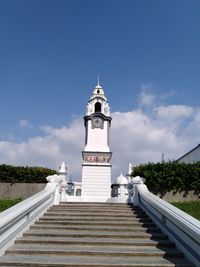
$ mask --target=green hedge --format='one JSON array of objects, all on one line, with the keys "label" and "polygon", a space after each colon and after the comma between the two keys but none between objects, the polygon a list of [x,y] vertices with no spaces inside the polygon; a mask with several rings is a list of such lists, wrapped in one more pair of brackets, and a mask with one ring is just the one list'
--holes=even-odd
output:
[{"label": "green hedge", "polygon": [[166,192],[173,191],[174,193],[179,192],[186,192],[194,190],[195,194],[200,194],[200,162],[195,163],[191,164],[172,162],[167,162],[165,163],[152,163],[144,164],[137,166],[133,168],[132,176],[140,176],[146,178],[146,184],[149,190],[155,193],[165,194]]},{"label": "green hedge", "polygon": [[40,167],[31,167],[25,166],[27,167],[19,166],[14,166],[2,164],[1,166],[0,164],[0,182],[11,183],[45,183],[47,182],[46,179],[47,176],[52,175],[56,173],[56,171],[51,169]]}]

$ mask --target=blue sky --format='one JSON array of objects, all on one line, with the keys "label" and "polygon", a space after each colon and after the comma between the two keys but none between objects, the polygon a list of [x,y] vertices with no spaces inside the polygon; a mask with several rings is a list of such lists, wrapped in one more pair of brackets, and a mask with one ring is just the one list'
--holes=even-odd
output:
[{"label": "blue sky", "polygon": [[[177,139],[171,150],[166,152],[162,144],[166,142],[166,138],[152,146],[152,139],[147,135],[144,140],[150,140],[142,154],[140,161],[159,160],[161,153],[167,153],[170,158],[175,158],[198,142],[198,131],[196,121],[199,113],[200,83],[200,30],[200,2],[196,0],[170,0],[166,1],[156,0],[64,0],[0,0],[0,101],[0,163],[25,164],[33,165],[37,164],[55,167],[58,163],[55,158],[48,155],[55,152],[48,146],[49,154],[35,155],[32,150],[27,153],[29,144],[34,140],[55,139],[56,155],[59,160],[63,157],[70,161],[83,147],[83,141],[76,148],[68,141],[60,146],[60,140],[56,139],[54,130],[62,131],[63,127],[71,131],[77,122],[80,127],[79,131],[84,130],[82,120],[87,102],[97,81],[97,75],[100,74],[100,81],[110,102],[112,113],[117,122],[118,114],[140,113],[150,119],[156,129],[163,130],[169,129],[168,137],[172,132]],[[129,161],[138,162],[134,149],[136,149],[134,139],[125,145],[133,152],[125,156],[124,165]],[[173,124],[178,111],[181,115],[181,121],[178,129],[173,130]],[[173,122],[167,118],[163,119],[163,107],[169,107],[168,114],[173,114]],[[195,137],[191,136],[192,129],[184,139],[181,133],[194,124]],[[125,132],[125,127],[139,127],[132,118],[128,125],[120,124],[121,129]],[[71,173],[75,172],[75,176],[79,176],[80,171],[76,172],[73,164],[69,163],[71,167]],[[113,154],[120,149],[113,143]],[[45,146],[42,140],[40,145],[36,142],[35,148]],[[116,174],[121,169],[127,166],[120,166],[116,168]],[[154,123],[160,118],[159,125]],[[182,141],[176,148],[178,140]],[[116,163],[119,156],[116,152]],[[134,131],[133,138],[138,135]],[[55,135],[50,134],[50,128]]]}]

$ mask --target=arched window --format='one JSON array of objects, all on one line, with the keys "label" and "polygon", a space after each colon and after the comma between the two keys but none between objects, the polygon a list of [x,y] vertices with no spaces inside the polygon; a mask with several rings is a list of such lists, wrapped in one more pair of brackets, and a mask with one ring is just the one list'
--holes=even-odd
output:
[{"label": "arched window", "polygon": [[81,189],[77,189],[76,192],[76,196],[81,196]]},{"label": "arched window", "polygon": [[98,101],[95,105],[95,112],[101,112],[101,103],[99,102]]},{"label": "arched window", "polygon": [[101,93],[100,92],[99,88],[97,91],[97,94]]}]

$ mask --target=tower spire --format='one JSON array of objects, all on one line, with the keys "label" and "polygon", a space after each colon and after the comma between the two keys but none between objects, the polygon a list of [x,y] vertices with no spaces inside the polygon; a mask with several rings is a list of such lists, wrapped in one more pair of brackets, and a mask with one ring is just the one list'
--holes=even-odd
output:
[{"label": "tower spire", "polygon": [[98,76],[98,86],[100,86],[99,81],[99,73]]}]

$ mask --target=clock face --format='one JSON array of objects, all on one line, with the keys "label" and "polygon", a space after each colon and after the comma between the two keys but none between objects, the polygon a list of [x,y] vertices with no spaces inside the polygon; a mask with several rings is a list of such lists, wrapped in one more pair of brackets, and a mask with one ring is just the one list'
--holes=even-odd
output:
[{"label": "clock face", "polygon": [[92,127],[95,128],[101,128],[102,130],[103,126],[103,119],[99,117],[96,117],[92,119]]}]

